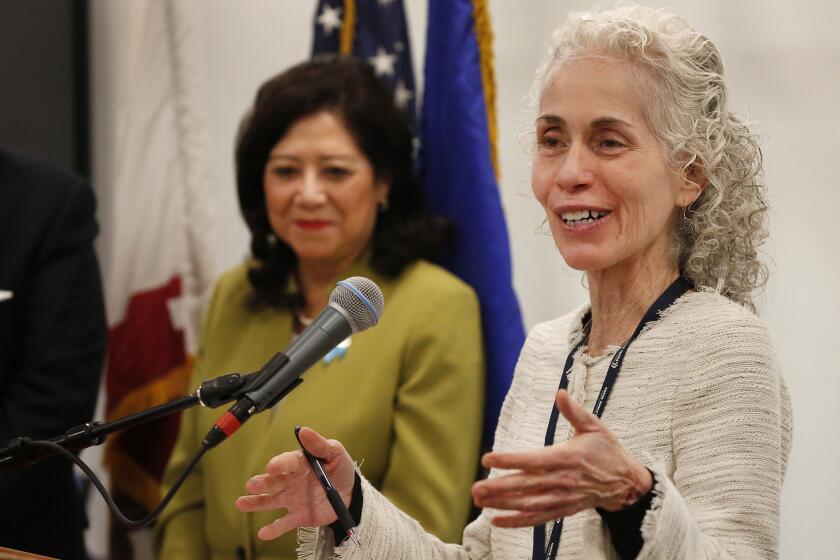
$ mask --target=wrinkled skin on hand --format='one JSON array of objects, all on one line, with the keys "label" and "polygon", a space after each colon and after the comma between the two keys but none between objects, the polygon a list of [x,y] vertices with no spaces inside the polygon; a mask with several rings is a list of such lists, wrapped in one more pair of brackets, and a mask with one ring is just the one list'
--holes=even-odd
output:
[{"label": "wrinkled skin on hand", "polygon": [[492,452],[484,455],[481,462],[485,467],[510,470],[514,472],[478,482],[473,486],[472,493],[476,506],[504,510],[509,512],[493,517],[493,524],[500,527],[524,527],[537,525],[587,509],[599,507],[609,511],[616,511],[631,504],[649,491],[653,484],[651,473],[634,457],[625,450],[618,440],[595,416],[569,397],[565,390],[560,390],[556,398],[557,407],[574,429],[574,436],[568,441],[542,448],[518,452]]},{"label": "wrinkled skin on hand", "polygon": [[[513,471],[494,478],[480,481],[473,485],[472,494],[476,505],[509,512],[493,517],[493,524],[501,527],[526,527],[540,524],[595,507],[616,511],[632,503],[649,491],[653,484],[651,473],[634,457],[627,452],[612,433],[592,414],[570,398],[565,390],[560,390],[556,398],[557,407],[574,429],[574,436],[568,441],[550,446],[521,452],[493,452],[483,455],[482,464],[486,467]],[[249,495],[238,498],[235,506],[244,512],[286,509],[288,514],[259,529],[259,539],[270,540],[299,527],[325,526],[335,521],[336,516],[301,450],[276,455],[266,466],[266,473],[254,476],[245,484]],[[304,428],[300,431],[301,443],[320,460],[348,508],[354,482],[354,462],[339,441],[325,439],[312,429]]]},{"label": "wrinkled skin on hand", "polygon": [[[336,520],[336,516],[320,484],[301,450],[276,455],[268,463],[264,474],[256,475],[247,481],[246,489],[250,494],[236,499],[236,507],[243,512],[268,511],[286,508],[288,514],[259,529],[258,537],[263,540],[270,540],[299,527],[315,527],[328,525]],[[340,442],[326,439],[310,428],[301,428],[299,435],[302,444],[312,454],[320,459],[325,470],[347,506],[349,506],[353,488],[355,467],[351,457]]]}]

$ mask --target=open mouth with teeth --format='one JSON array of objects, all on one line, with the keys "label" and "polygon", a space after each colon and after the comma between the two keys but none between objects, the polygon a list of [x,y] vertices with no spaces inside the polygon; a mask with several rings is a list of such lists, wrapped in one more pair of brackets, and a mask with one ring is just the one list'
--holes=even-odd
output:
[{"label": "open mouth with teeth", "polygon": [[565,224],[572,226],[576,225],[589,224],[593,223],[607,216],[611,212],[602,210],[578,210],[580,211],[565,212],[561,213],[561,218]]}]

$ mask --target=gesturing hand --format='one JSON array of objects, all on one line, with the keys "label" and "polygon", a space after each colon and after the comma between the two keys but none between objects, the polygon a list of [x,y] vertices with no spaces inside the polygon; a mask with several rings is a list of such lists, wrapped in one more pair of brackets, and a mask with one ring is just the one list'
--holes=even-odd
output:
[{"label": "gesturing hand", "polygon": [[615,436],[602,424],[598,418],[571,399],[565,390],[559,390],[556,399],[557,407],[574,429],[575,435],[568,441],[550,446],[521,452],[492,452],[483,456],[482,463],[485,467],[516,470],[516,472],[477,482],[473,485],[472,493],[476,506],[510,511],[514,513],[493,517],[492,524],[502,527],[520,527],[538,525],[560,517],[566,517],[585,509],[600,507],[609,511],[615,511],[631,504],[651,489],[653,481],[649,471],[622,447]]},{"label": "gesturing hand", "polygon": [[[270,460],[266,468],[266,473],[254,476],[246,484],[246,489],[251,495],[239,497],[236,501],[236,507],[244,512],[266,511],[284,508],[288,510],[287,515],[259,529],[258,538],[269,541],[295,528],[325,526],[336,520],[336,516],[322,488],[302,452],[298,450],[277,455]],[[321,459],[325,470],[347,506],[351,498],[354,481],[354,465],[352,459],[340,442],[326,439],[310,428],[302,428],[299,433],[302,445],[312,454]]]}]

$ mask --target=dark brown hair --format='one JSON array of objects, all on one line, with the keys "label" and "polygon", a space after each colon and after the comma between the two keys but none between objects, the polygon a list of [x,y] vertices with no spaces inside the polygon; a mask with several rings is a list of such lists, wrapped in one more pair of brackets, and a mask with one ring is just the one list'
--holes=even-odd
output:
[{"label": "dark brown hair", "polygon": [[384,179],[390,182],[386,209],[379,211],[370,244],[370,266],[376,272],[390,278],[398,276],[407,265],[420,258],[433,258],[445,241],[449,230],[446,220],[431,218],[426,212],[425,198],[414,171],[412,134],[404,117],[395,105],[387,88],[368,65],[352,56],[342,55],[323,55],[297,65],[266,81],[258,90],[254,104],[241,124],[236,147],[236,178],[241,211],[252,236],[251,249],[255,264],[249,268],[248,277],[255,290],[253,307],[289,308],[301,303],[298,294],[285,293],[289,276],[296,269],[297,257],[289,246],[274,235],[268,220],[263,185],[264,170],[270,151],[299,119],[324,111],[330,111],[339,116],[362,152],[372,165],[376,179]]}]

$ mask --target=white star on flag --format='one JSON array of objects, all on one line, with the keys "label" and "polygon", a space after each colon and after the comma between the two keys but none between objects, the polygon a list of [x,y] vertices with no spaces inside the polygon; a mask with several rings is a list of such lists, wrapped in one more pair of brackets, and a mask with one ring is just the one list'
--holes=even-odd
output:
[{"label": "white star on flag", "polygon": [[379,4],[382,6],[388,6],[394,1],[392,0],[379,0]]},{"label": "white star on flag", "polygon": [[398,56],[387,53],[384,48],[379,47],[376,56],[369,58],[368,61],[373,67],[377,76],[394,75],[394,65]]},{"label": "white star on flag", "polygon": [[322,26],[324,33],[328,35],[332,33],[333,30],[341,28],[342,24],[341,17],[341,8],[333,7],[325,5],[322,13],[317,18],[318,23]]},{"label": "white star on flag", "polygon": [[404,81],[399,80],[394,91],[394,97],[395,103],[399,108],[404,110],[406,106],[410,100],[413,96],[412,91],[406,87]]}]

